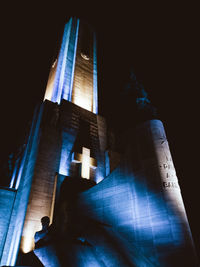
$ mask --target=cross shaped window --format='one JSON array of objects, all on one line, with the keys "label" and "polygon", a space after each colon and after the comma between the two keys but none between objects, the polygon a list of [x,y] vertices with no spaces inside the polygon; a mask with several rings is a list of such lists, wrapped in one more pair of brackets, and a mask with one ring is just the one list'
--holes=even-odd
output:
[{"label": "cross shaped window", "polygon": [[83,147],[82,148],[82,154],[75,152],[73,152],[72,157],[72,162],[79,163],[81,163],[81,177],[84,178],[90,179],[90,168],[96,169],[95,168],[97,167],[97,163],[95,159],[90,157],[90,149]]}]

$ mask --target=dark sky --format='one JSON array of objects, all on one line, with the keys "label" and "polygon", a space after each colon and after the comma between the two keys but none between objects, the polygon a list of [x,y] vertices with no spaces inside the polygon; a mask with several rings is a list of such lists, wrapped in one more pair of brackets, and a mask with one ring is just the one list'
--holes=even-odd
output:
[{"label": "dark sky", "polygon": [[[90,6],[82,0],[81,4],[77,1],[72,5],[56,2],[52,4],[43,2],[35,6],[26,0],[26,4],[14,4],[10,2],[1,7],[1,122],[1,158],[5,159],[10,151],[14,151],[31,118],[34,107],[37,102],[42,100],[44,93],[50,67],[65,23],[70,16],[74,15],[85,19],[96,28],[98,35],[99,61],[99,91],[101,103],[100,112],[106,116],[112,108],[119,91],[123,89],[125,78],[130,67],[134,67],[138,79],[142,81],[151,101],[156,107],[160,117],[164,123],[178,177],[180,183],[187,212],[196,243],[200,247],[199,227],[200,223],[199,208],[200,199],[199,174],[199,138],[197,132],[199,117],[198,76],[199,66],[197,41],[199,33],[197,7],[193,5],[174,4],[170,5],[166,2],[161,1],[156,4],[145,4],[140,1],[141,5],[131,0],[132,5],[123,6],[122,4],[110,3],[105,4],[101,1],[95,2]],[[119,103],[119,109],[123,109],[125,102]]]}]

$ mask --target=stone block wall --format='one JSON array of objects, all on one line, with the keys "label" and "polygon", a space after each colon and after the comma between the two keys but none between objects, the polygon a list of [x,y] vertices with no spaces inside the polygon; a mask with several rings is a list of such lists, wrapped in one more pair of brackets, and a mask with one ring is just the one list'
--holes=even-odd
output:
[{"label": "stone block wall", "polygon": [[41,126],[40,127],[40,134],[38,150],[34,172],[29,199],[23,231],[22,238],[22,250],[24,250],[24,245],[26,237],[32,238],[32,247],[29,248],[32,249],[34,245],[33,239],[35,232],[41,230],[41,218],[44,216],[49,216],[52,222],[54,199],[55,183],[55,179],[60,157],[60,135],[59,131],[57,127],[57,119],[58,121],[57,112],[57,105],[47,100],[44,105],[44,109]]},{"label": "stone block wall", "polygon": [[[93,34],[91,30],[84,23],[80,23],[78,43],[77,44],[77,48],[75,66],[73,86],[72,95],[72,102],[88,110],[93,112]],[[86,49],[87,47],[87,51],[83,51]]]},{"label": "stone block wall", "polygon": [[20,244],[21,236],[27,207],[28,203],[33,174],[37,155],[39,139],[41,118],[43,111],[43,105],[37,107],[34,114],[29,136],[22,162],[20,168],[19,186],[17,190],[12,212],[10,220],[9,227],[0,264],[3,265],[14,265],[16,261]]},{"label": "stone block wall", "polygon": [[14,202],[16,194],[16,190],[7,188],[0,187],[0,258],[1,258],[3,251],[4,246],[9,226],[11,216]]},{"label": "stone block wall", "polygon": [[[134,140],[127,140],[128,148],[119,166],[105,179],[94,187],[81,194],[79,205],[82,215],[101,223],[104,230],[113,236],[113,241],[119,244],[121,248],[121,253],[135,266],[149,266],[172,267],[182,266],[187,267],[194,267],[198,266],[197,259],[180,191],[164,130],[162,123],[157,120],[153,120],[140,125],[134,132],[129,135],[130,138],[134,137]],[[136,165],[133,164],[136,159]]]},{"label": "stone block wall", "polygon": [[[70,102],[63,100],[60,107],[60,123],[62,138],[61,136],[62,142],[60,164],[59,173],[63,175],[70,176],[73,172],[73,164],[71,164],[71,154],[74,148],[78,136],[82,135],[86,135],[90,140],[90,156],[97,160],[97,168],[93,174],[93,178],[97,183],[105,177],[105,158],[106,136],[106,132],[105,121],[102,117],[84,109]],[[81,122],[85,122],[89,125],[87,133],[82,132]],[[84,141],[81,140],[76,148],[77,152],[81,153],[82,146],[84,146]]]}]

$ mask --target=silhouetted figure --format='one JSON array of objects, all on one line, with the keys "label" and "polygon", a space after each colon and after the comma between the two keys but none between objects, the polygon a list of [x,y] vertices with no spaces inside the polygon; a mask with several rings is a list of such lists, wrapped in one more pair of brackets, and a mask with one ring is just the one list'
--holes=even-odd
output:
[{"label": "silhouetted figure", "polygon": [[56,254],[58,250],[56,246],[56,236],[54,231],[52,225],[48,225],[50,224],[50,220],[48,216],[45,216],[41,218],[42,230],[35,233],[34,240],[35,238],[35,246],[34,253],[41,262],[42,262],[43,266],[60,267],[61,265],[60,260],[60,256]]},{"label": "silhouetted figure", "polygon": [[39,231],[35,233],[34,239],[35,241],[35,248],[38,248],[44,245],[49,241],[50,241],[51,237],[50,231],[51,229],[52,228],[48,225],[50,224],[50,220],[48,216],[45,216],[41,218],[42,230]]}]

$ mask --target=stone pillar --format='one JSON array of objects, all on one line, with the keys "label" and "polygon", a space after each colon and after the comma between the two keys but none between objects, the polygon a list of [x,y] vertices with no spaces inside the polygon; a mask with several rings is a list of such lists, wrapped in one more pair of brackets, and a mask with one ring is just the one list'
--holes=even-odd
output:
[{"label": "stone pillar", "polygon": [[[161,262],[165,262],[165,266],[175,266],[174,263],[179,264],[185,261],[186,266],[197,266],[197,260],[192,237],[183,202],[179,185],[165,132],[162,122],[158,120],[152,120],[144,123],[137,127],[136,133],[137,147],[142,168],[146,174],[146,181],[148,188],[149,202],[150,208],[151,206],[150,200],[155,196],[159,194],[159,198],[163,200],[165,204],[159,212],[161,216],[159,221],[155,219],[157,215],[154,216],[153,211],[151,211],[152,223],[152,228],[153,236],[158,258]],[[164,243],[173,243],[173,247],[171,251],[164,249],[161,252],[159,244],[162,238]],[[159,228],[160,227],[165,227],[169,232],[168,237],[161,236],[160,233],[154,235]],[[165,219],[166,221],[165,226],[162,224]]]},{"label": "stone pillar", "polygon": [[41,230],[41,217],[48,216],[52,223],[56,188],[57,177],[56,174],[58,167],[60,156],[60,134],[57,125],[57,123],[54,118],[53,119],[56,105],[50,102],[46,102],[44,113],[44,115],[41,126],[41,130],[39,147],[37,155],[36,164],[34,171],[33,181],[32,182],[29,200],[24,224],[22,237],[21,244],[21,248],[24,253],[30,252],[34,247],[34,236],[35,232]]}]

